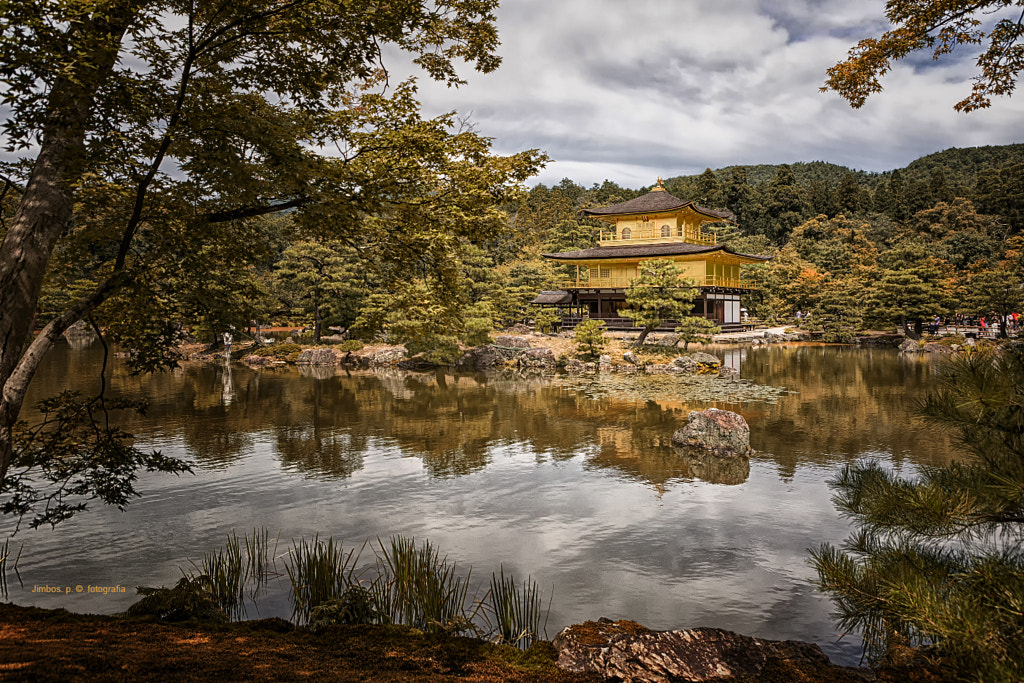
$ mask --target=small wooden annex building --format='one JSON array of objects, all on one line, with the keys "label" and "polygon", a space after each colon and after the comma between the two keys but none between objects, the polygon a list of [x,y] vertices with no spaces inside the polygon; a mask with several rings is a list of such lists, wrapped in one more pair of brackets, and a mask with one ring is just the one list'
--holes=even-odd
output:
[{"label": "small wooden annex building", "polygon": [[596,248],[542,255],[551,261],[575,266],[575,277],[563,283],[561,290],[542,292],[532,303],[559,307],[564,312],[564,324],[573,325],[584,317],[603,319],[609,329],[631,328],[634,323],[617,312],[625,305],[625,293],[631,279],[638,276],[641,262],[653,259],[666,259],[674,261],[682,277],[696,284],[701,289],[691,314],[715,320],[725,330],[741,328],[740,295],[756,287],[741,274],[741,265],[764,262],[771,257],[742,254],[717,243],[716,235],[702,229],[704,223],[735,220],[734,214],[709,209],[677,198],[667,192],[659,180],[654,189],[641,197],[601,208],[584,210],[585,214],[612,225],[610,232],[602,232]]}]

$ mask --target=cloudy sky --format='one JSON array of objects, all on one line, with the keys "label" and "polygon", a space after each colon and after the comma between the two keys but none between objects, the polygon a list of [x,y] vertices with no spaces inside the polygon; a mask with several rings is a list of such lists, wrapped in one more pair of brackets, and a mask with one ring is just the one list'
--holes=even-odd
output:
[{"label": "cloudy sky", "polygon": [[540,147],[555,160],[535,181],[551,184],[566,176],[584,185],[609,179],[631,188],[652,184],[657,176],[668,177],[736,164],[777,163],[823,160],[870,172],[902,167],[918,157],[948,148],[1024,142],[1024,95],[996,99],[992,108],[970,114],[955,113],[952,105],[969,94],[974,55],[966,49],[954,59],[937,63],[925,55],[897,67],[884,78],[885,91],[870,98],[862,109],[854,110],[834,93],[819,93],[827,68],[843,58],[858,39],[885,31],[884,0],[503,0],[497,14],[504,62],[495,74],[468,73],[469,84],[452,91],[421,79],[421,97],[429,113],[451,110],[470,116],[480,133],[494,138],[495,152],[507,153]]}]

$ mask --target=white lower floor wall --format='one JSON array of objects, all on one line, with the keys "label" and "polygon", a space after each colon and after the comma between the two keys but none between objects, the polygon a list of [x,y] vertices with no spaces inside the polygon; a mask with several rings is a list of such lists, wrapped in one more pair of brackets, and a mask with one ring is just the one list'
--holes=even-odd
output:
[{"label": "white lower floor wall", "polygon": [[[710,318],[718,320],[725,324],[737,323],[741,323],[741,313],[740,296],[737,294],[727,294],[707,293],[705,297],[707,301],[707,306]],[[715,314],[711,314],[713,310]]]}]

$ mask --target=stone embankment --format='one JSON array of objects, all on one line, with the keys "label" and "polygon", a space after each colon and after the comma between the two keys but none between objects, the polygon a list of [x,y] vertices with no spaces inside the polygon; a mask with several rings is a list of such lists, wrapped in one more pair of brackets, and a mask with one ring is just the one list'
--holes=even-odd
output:
[{"label": "stone embankment", "polygon": [[[561,367],[571,373],[600,372],[622,372],[632,374],[713,374],[732,375],[734,370],[722,367],[721,361],[715,356],[700,352],[682,354],[663,363],[657,363],[641,358],[633,351],[625,351],[620,361],[609,354],[602,355],[593,363],[567,357],[567,339],[535,335],[500,335],[489,345],[466,349],[453,366],[458,370],[480,371],[498,368],[514,368],[537,371],[552,371]],[[345,366],[366,368],[381,367],[396,367],[404,369],[418,369],[431,366],[419,357],[410,357],[406,348],[401,346],[370,345],[355,351],[345,351],[329,346],[309,348],[280,357],[269,355],[247,355],[242,358],[243,363],[255,368],[267,368],[291,364],[301,367],[324,367]]]}]

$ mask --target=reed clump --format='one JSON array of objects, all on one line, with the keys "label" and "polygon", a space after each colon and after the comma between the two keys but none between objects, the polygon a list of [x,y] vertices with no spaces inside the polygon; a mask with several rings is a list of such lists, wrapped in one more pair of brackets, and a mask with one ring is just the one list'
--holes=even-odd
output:
[{"label": "reed clump", "polygon": [[330,601],[340,599],[348,587],[359,584],[354,570],[360,554],[355,550],[345,551],[341,542],[335,542],[332,537],[322,542],[318,535],[309,543],[304,538],[294,544],[285,568],[292,586],[293,618],[300,622],[307,622],[313,609]]},{"label": "reed clump", "polygon": [[428,540],[418,545],[414,539],[395,535],[386,544],[378,540],[377,575],[370,588],[380,614],[390,623],[401,624],[429,632],[448,632],[461,633],[473,629],[473,619],[477,610],[470,610],[467,601],[471,570],[465,577],[458,575],[456,564],[439,555],[438,551]]},{"label": "reed clump", "polygon": [[[344,548],[342,541],[317,537],[294,540],[283,564],[291,587],[292,620],[316,630],[334,624],[357,624],[404,625],[427,633],[469,634],[526,649],[542,636],[550,609],[550,599],[546,611],[538,584],[529,577],[521,583],[503,569],[492,575],[486,591],[480,599],[470,593],[472,570],[462,570],[430,542],[401,536],[376,541],[373,564],[357,571],[366,542],[361,548]],[[221,614],[237,620],[244,614],[247,588],[253,604],[277,572],[277,542],[264,527],[240,539],[232,532],[223,548],[205,554],[199,564],[173,589],[138,588],[139,593],[147,598],[128,610],[134,614],[151,614],[159,618],[206,615],[213,604]]]},{"label": "reed clump", "polygon": [[6,539],[0,549],[0,597],[8,599],[8,571],[13,571],[17,577],[20,584],[21,578],[18,569],[18,562],[20,561],[21,553],[24,547],[23,544],[19,549],[18,554],[13,563],[10,562],[11,548],[10,543],[10,539]]},{"label": "reed clump", "polygon": [[506,575],[501,566],[500,572],[492,576],[483,614],[495,639],[499,642],[526,649],[539,639],[542,630],[546,631],[547,617],[550,612],[550,597],[547,609],[544,609],[542,596],[538,584],[529,576],[519,584],[513,575]]}]

